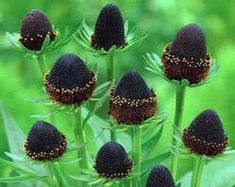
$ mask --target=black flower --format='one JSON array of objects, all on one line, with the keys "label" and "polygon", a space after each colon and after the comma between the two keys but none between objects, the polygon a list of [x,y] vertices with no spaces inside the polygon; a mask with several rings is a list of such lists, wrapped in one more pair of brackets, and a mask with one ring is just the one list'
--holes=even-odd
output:
[{"label": "black flower", "polygon": [[123,47],[125,44],[125,35],[123,19],[119,9],[116,5],[112,4],[107,4],[101,11],[98,17],[96,22],[95,31],[91,38],[91,45],[95,48],[100,49],[102,48],[107,51],[113,46],[116,45],[116,47]]},{"label": "black flower", "polygon": [[96,78],[94,72],[90,71],[86,66],[84,62],[77,56],[72,54],[65,54],[58,59],[49,73],[45,77],[45,86],[49,96],[54,101],[64,104],[79,104],[83,101],[88,99],[92,94],[96,84]]},{"label": "black flower", "polygon": [[20,42],[27,48],[31,50],[35,50],[37,51],[41,50],[41,48],[46,37],[49,35],[51,41],[54,41],[56,36],[56,33],[53,31],[52,26],[47,16],[40,10],[32,10],[31,12],[24,17],[22,22],[21,25],[21,35]]},{"label": "black flower", "polygon": [[98,152],[96,158],[95,165],[94,167],[99,175],[105,178],[110,178],[108,179],[117,178],[123,178],[127,176],[132,170],[133,164],[131,160],[129,159],[127,154],[123,146],[115,142],[110,141],[102,146]]},{"label": "black flower", "polygon": [[228,142],[228,137],[225,135],[221,120],[217,114],[214,110],[206,110],[200,114],[193,120],[188,128],[184,130],[182,139],[184,144],[188,148],[194,153],[200,155],[212,156],[216,156],[224,152],[225,149]]},{"label": "black flower", "polygon": [[171,43],[167,45],[163,51],[162,61],[163,63],[163,68],[166,76],[170,79],[177,80],[179,81],[183,79],[187,79],[192,85],[198,83],[206,78],[210,69],[211,59],[207,52],[206,40],[204,34],[199,25],[195,24],[189,24],[182,28],[177,34],[175,38]]},{"label": "black flower", "polygon": [[33,126],[29,132],[27,139],[24,145],[26,155],[32,159],[35,160],[44,161],[53,160],[63,155],[67,148],[66,137],[53,126],[50,124],[44,121],[37,121]]},{"label": "black flower", "polygon": [[138,73],[134,71],[130,71],[122,77],[117,86],[112,89],[110,95],[110,111],[114,119],[118,124],[122,123],[127,124],[139,124],[143,121],[155,115],[156,111],[156,104],[157,106],[156,96],[153,90],[149,89],[142,77]]},{"label": "black flower", "polygon": [[172,176],[170,172],[165,166],[160,165],[155,167],[151,170],[151,171],[148,178],[147,182],[146,187],[175,187],[175,183]]}]

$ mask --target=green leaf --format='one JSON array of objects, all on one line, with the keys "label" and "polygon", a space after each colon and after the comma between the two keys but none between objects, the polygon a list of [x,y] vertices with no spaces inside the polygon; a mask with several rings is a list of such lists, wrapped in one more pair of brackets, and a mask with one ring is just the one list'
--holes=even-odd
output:
[{"label": "green leaf", "polygon": [[[24,47],[19,40],[20,36],[20,34],[19,33],[15,33],[11,34],[12,33],[6,33],[6,37],[15,48],[21,52],[24,53],[24,56],[29,57],[34,59],[37,58],[38,55],[42,55],[54,50],[58,50],[57,49],[62,47],[68,43],[70,42],[73,37],[74,34],[78,32],[77,31],[76,29],[75,32],[70,31],[68,28],[69,27],[66,27],[62,29],[56,29],[58,31],[58,35],[56,36],[55,41],[52,41],[51,43],[50,38],[48,34],[47,36],[43,43],[42,47],[40,51],[36,51],[30,50]],[[60,32],[60,30],[64,31],[62,32]]]},{"label": "green leaf", "polygon": [[8,152],[5,152],[6,156],[7,156],[13,160],[16,161],[20,161],[18,162],[23,161],[27,158],[22,154],[16,154]]},{"label": "green leaf", "polygon": [[[98,116],[94,114],[89,118],[88,122],[87,122],[96,137],[95,141],[94,142],[96,143],[96,147],[100,147],[105,143],[108,141],[110,141],[110,133],[109,128],[110,130],[110,124],[106,121]],[[118,142],[125,146],[126,149],[129,153],[129,151],[131,148],[131,140],[130,135],[125,132],[119,132],[121,133],[117,133]],[[82,108],[84,118],[85,117],[86,117],[88,113],[89,112],[87,108]]]},{"label": "green leaf", "polygon": [[168,159],[168,157],[172,154],[169,152],[168,152],[158,155],[155,157],[142,162],[141,165],[142,171],[149,170],[149,169],[154,167],[156,165],[162,162],[167,159]]},{"label": "green leaf", "polygon": [[50,37],[48,34],[45,39],[41,48],[41,51],[47,50],[46,49],[50,43]]},{"label": "green leaf", "polygon": [[[207,163],[204,167],[202,175],[201,186],[199,187],[207,187],[211,186],[216,187],[231,187],[235,185],[235,171],[234,167],[235,165],[235,155],[227,155],[227,156],[215,158],[215,159]],[[178,181],[177,183],[181,183],[181,187],[186,187],[190,186],[192,176],[192,172],[189,172]]]},{"label": "green leaf", "polygon": [[[161,114],[153,117],[143,122],[142,126],[141,127],[142,129],[146,129],[155,128],[157,126],[158,126],[166,121],[168,117],[168,113],[165,112]],[[148,138],[147,136],[146,138]]]},{"label": "green leaf", "polygon": [[217,74],[218,70],[218,64],[213,60],[211,65],[210,70],[206,79],[196,84],[190,84],[190,82],[186,79],[180,80],[182,81],[174,80],[170,80],[165,74],[163,70],[161,59],[157,54],[153,53],[146,53],[143,57],[147,65],[145,68],[148,71],[160,77],[168,82],[176,85],[177,86],[181,86],[198,87],[202,85],[206,84],[212,81]]},{"label": "green leaf", "polygon": [[78,31],[74,37],[76,41],[80,44],[85,48],[91,52],[92,52],[95,57],[102,57],[106,55],[108,55],[113,52],[114,53],[122,53],[128,51],[137,47],[148,35],[140,36],[137,35],[135,31],[135,29],[133,29],[130,31],[128,31],[128,21],[125,22],[125,32],[127,41],[127,45],[124,47],[116,48],[116,46],[114,46],[108,51],[103,50],[105,49],[94,49],[90,44],[90,42],[91,36],[93,32],[91,28],[83,21]]},{"label": "green leaf", "polygon": [[11,115],[4,105],[0,101],[0,110],[3,117],[3,119],[5,130],[7,136],[9,148],[11,152],[11,153],[18,154],[23,154],[23,150],[22,146],[24,142],[24,136],[23,132],[19,129],[15,121],[12,117]]},{"label": "green leaf", "polygon": [[145,158],[149,156],[155,149],[159,141],[163,131],[163,127],[165,126],[161,125],[160,129],[158,130],[156,134],[154,134],[154,136],[144,143],[143,143],[141,147],[142,147],[143,157]]},{"label": "green leaf", "polygon": [[60,112],[60,109],[56,109],[56,110],[50,112],[46,114],[35,114],[30,116],[30,117],[35,118],[41,119],[42,118],[47,118],[54,115],[59,112]]},{"label": "green leaf", "polygon": [[101,183],[105,180],[101,178],[96,180],[95,180],[89,183],[89,185],[96,185]]},{"label": "green leaf", "polygon": [[101,108],[107,99],[108,98],[109,90],[110,90],[109,88],[107,92],[106,90],[106,93],[96,102],[94,106],[89,112],[84,120],[83,125],[83,129],[85,126],[85,125],[87,122],[91,117],[93,115]]},{"label": "green leaf", "polygon": [[0,102],[0,109],[3,117],[4,125],[8,141],[9,147],[11,153],[6,154],[14,161],[14,162],[20,164],[17,166],[24,168],[28,168],[28,169],[33,171],[36,173],[40,173],[41,175],[45,175],[47,174],[47,170],[40,165],[34,164],[30,162],[26,159],[20,160],[14,158],[21,158],[25,157],[23,150],[24,139],[24,135],[23,133],[18,127],[15,121],[12,117],[9,112],[4,105]]},{"label": "green leaf", "polygon": [[13,169],[18,170],[25,173],[30,174],[28,173],[33,174],[35,174],[34,171],[30,170],[28,170],[30,169],[24,166],[24,165],[13,162],[8,161],[4,159],[0,158],[0,162],[5,165],[12,168]]},{"label": "green leaf", "polygon": [[68,153],[69,152],[80,150],[81,148],[85,146],[89,143],[91,142],[85,142],[83,143],[78,145],[72,144],[70,146],[70,143],[66,152]]},{"label": "green leaf", "polygon": [[89,175],[82,175],[76,176],[70,175],[68,174],[69,177],[76,180],[80,181],[91,182],[89,181],[94,180],[94,177],[93,177]]},{"label": "green leaf", "polygon": [[19,183],[29,181],[42,180],[47,178],[46,176],[42,176],[40,177],[36,175],[29,174],[27,175],[23,175],[12,177],[10,177],[0,178],[0,183]]}]

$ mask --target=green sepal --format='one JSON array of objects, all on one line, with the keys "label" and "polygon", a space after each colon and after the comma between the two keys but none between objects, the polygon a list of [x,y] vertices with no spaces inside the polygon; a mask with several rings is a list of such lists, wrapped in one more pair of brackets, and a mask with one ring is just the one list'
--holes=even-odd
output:
[{"label": "green sepal", "polygon": [[[30,50],[23,46],[19,40],[20,38],[20,34],[18,33],[12,33],[12,34],[7,32],[6,35],[6,37],[9,41],[15,48],[21,52],[27,57],[33,58],[33,59],[37,58],[37,56],[46,54],[47,53],[58,49],[62,47],[71,41],[73,37],[73,35],[77,33],[77,30],[73,32],[67,27],[64,28],[66,29],[56,29],[56,30],[58,34],[55,39],[55,41],[50,42],[50,37],[48,34],[44,41],[40,51],[38,51]],[[64,31],[61,31],[62,30]]]},{"label": "green sepal", "polygon": [[211,64],[209,72],[205,80],[202,81],[196,84],[190,84],[190,82],[186,79],[184,79],[180,81],[176,80],[172,80],[167,77],[164,73],[163,67],[161,59],[157,54],[153,53],[146,53],[143,57],[147,65],[145,68],[148,71],[160,77],[168,82],[173,84],[177,86],[183,86],[194,87],[198,87],[205,84],[209,83],[214,79],[218,72],[218,63],[213,59]]},{"label": "green sepal", "polygon": [[126,43],[128,44],[123,47],[117,48],[114,46],[108,51],[103,50],[105,49],[96,49],[92,47],[90,43],[91,37],[93,33],[93,30],[87,25],[85,21],[83,21],[77,33],[77,34],[74,35],[76,41],[86,49],[91,52],[92,52],[94,56],[98,57],[102,57],[103,56],[108,55],[111,53],[116,53],[114,54],[126,52],[127,51],[132,50],[138,46],[148,35],[140,36],[137,35],[134,29],[130,30],[128,30],[128,21],[126,21],[124,25],[125,29]]}]

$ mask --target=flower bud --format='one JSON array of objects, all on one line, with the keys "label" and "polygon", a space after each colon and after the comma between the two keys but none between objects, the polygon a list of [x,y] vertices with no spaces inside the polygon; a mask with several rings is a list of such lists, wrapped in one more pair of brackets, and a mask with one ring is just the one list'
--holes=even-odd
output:
[{"label": "flower bud", "polygon": [[104,50],[108,51],[112,46],[116,45],[117,48],[122,47],[125,45],[125,35],[123,19],[119,9],[116,5],[112,4],[107,4],[101,11],[98,17],[96,22],[94,34],[92,35],[91,42],[92,47],[99,49],[103,48]]},{"label": "flower bud", "polygon": [[54,41],[56,36],[56,33],[53,31],[52,26],[47,16],[40,10],[32,10],[31,12],[24,17],[22,22],[21,25],[21,36],[20,41],[24,47],[25,45],[25,47],[30,50],[34,50],[38,51],[42,49],[41,48],[46,37],[47,37],[48,34],[50,38],[50,41]]},{"label": "flower bud", "polygon": [[88,99],[92,94],[96,84],[96,78],[94,72],[90,71],[82,60],[78,56],[71,54],[65,54],[58,59],[54,65],[51,70],[45,77],[45,86],[48,94],[53,101],[63,104],[79,104],[83,101]]},{"label": "flower bud", "polygon": [[170,172],[165,166],[160,165],[155,167],[151,170],[151,171],[148,178],[147,182],[146,187],[175,187],[175,183],[172,176]]},{"label": "flower bud", "polygon": [[181,81],[182,79],[186,79],[192,84],[198,83],[206,78],[208,74],[210,68],[211,60],[210,56],[207,53],[206,40],[204,34],[199,25],[195,24],[189,24],[182,28],[177,34],[175,38],[171,43],[167,45],[163,51],[162,61],[163,65],[164,72],[167,77],[172,80],[176,80]]},{"label": "flower bud", "polygon": [[149,89],[147,85],[141,76],[137,72],[133,71],[129,71],[128,73],[124,75],[118,83],[117,86],[112,89],[110,95],[110,112],[114,119],[118,124],[122,123],[127,124],[139,124],[145,120],[155,115],[157,106],[156,96],[153,90]]},{"label": "flower bud", "polygon": [[30,158],[34,160],[44,161],[53,160],[63,155],[66,150],[67,146],[66,137],[56,128],[50,124],[44,121],[37,121],[33,126],[29,132],[28,135],[27,139],[24,145],[26,155]]},{"label": "flower bud", "polygon": [[127,154],[123,146],[115,142],[109,142],[104,144],[100,149],[97,154],[97,155],[94,167],[99,175],[105,178],[111,179],[116,178],[123,178],[127,176],[132,170],[133,164],[131,160],[129,159]]},{"label": "flower bud", "polygon": [[193,120],[188,128],[184,130],[182,138],[184,145],[192,152],[199,155],[214,156],[216,156],[223,153],[225,149],[228,142],[228,137],[225,135],[221,120],[217,114],[214,110],[205,110],[205,111],[201,113]]}]

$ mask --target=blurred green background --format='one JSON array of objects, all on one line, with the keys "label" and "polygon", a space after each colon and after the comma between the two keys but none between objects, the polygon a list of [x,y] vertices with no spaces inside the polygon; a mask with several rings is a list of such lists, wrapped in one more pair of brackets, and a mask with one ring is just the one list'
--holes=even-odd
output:
[{"label": "blurred green background", "polygon": [[[199,0],[195,1],[181,0],[117,0],[112,2],[118,5],[123,15],[124,19],[129,21],[130,27],[137,27],[138,34],[143,35],[148,33],[149,37],[139,46],[135,50],[119,55],[116,60],[117,78],[130,69],[138,70],[143,76],[149,85],[156,90],[158,97],[159,113],[165,112],[169,112],[169,119],[164,130],[162,139],[156,150],[162,152],[169,148],[171,139],[172,127],[171,128],[174,115],[174,101],[175,97],[174,86],[164,81],[144,70],[145,63],[142,56],[147,52],[155,52],[160,55],[164,46],[173,39],[177,31],[183,26],[189,23],[198,23],[203,29],[207,38],[208,50],[220,65],[219,73],[215,80],[209,84],[196,88],[188,88],[186,93],[185,108],[183,119],[183,126],[187,127],[194,117],[202,111],[208,108],[215,109],[219,114],[222,120],[226,132],[230,138],[230,146],[235,147],[235,132],[234,128],[235,114],[235,91],[234,86],[235,66],[234,62],[235,56],[235,28],[234,24],[235,14],[235,1],[211,0]],[[48,16],[53,24],[60,27],[68,26],[74,30],[81,23],[84,18],[89,25],[93,27],[100,9],[110,1],[67,0],[29,0],[25,1],[21,0],[0,0],[0,99],[9,109],[22,130],[26,133],[36,120],[29,115],[40,113],[46,113],[45,107],[32,103],[26,101],[30,98],[37,98],[41,97],[42,93],[40,86],[38,67],[36,61],[26,58],[19,52],[15,50],[5,37],[5,32],[19,32],[21,20],[31,9],[38,8],[43,10]],[[75,41],[71,41],[68,45],[57,51],[47,54],[46,61],[48,68],[52,66],[56,59],[65,53],[75,53],[83,59],[97,62],[99,67],[99,73],[98,82],[101,83],[105,80],[106,71],[103,59],[96,59],[79,45]],[[4,157],[4,152],[8,150],[8,145],[1,118],[0,121],[0,156]],[[58,116],[57,121],[57,126],[64,132],[72,137],[72,131],[63,117]],[[192,160],[185,160],[181,159],[179,176],[181,176],[192,168]],[[4,166],[0,165],[0,171],[1,177],[9,169]],[[99,115],[106,115],[101,110]]]}]

